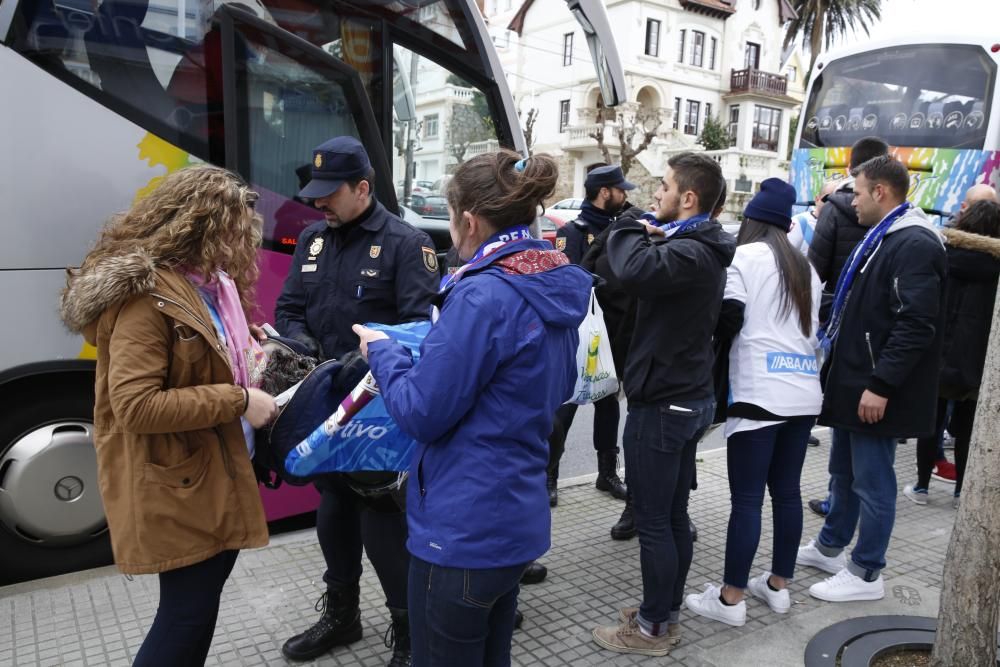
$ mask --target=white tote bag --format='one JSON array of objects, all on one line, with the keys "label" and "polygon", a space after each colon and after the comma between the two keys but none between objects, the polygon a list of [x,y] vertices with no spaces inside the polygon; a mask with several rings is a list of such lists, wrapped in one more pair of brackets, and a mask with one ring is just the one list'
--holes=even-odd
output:
[{"label": "white tote bag", "polygon": [[572,398],[567,402],[578,404],[588,404],[617,393],[619,384],[615,369],[609,340],[602,310],[597,301],[595,292],[592,287],[589,309],[579,328],[579,343],[576,357],[578,376]]}]

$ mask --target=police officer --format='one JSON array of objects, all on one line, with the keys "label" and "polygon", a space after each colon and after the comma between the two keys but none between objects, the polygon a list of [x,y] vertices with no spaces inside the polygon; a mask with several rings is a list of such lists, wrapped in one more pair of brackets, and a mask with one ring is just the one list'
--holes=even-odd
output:
[{"label": "police officer", "polygon": [[[336,358],[358,348],[359,342],[350,327],[357,322],[397,323],[428,318],[438,281],[437,256],[428,236],[400,220],[373,198],[374,172],[361,142],[346,136],[326,141],[313,151],[310,183],[298,194],[324,213],[325,220],[307,227],[299,237],[290,271],[276,306],[276,325],[281,334],[303,342],[321,358]],[[324,577],[327,589],[316,608],[323,613],[315,625],[288,640],[281,650],[291,660],[311,660],[335,647],[358,641],[362,635],[359,605],[362,546],[366,551],[381,582],[391,617],[395,644],[390,667],[410,665],[407,582],[409,564],[405,513],[390,496],[363,499],[341,479],[333,476],[315,484],[322,496],[317,515],[317,534],[327,567]]]},{"label": "police officer", "polygon": [[[586,198],[577,219],[564,225],[557,233],[556,247],[565,253],[572,263],[580,264],[594,240],[600,236],[622,212],[633,207],[627,201],[627,193],[636,187],[625,179],[620,165],[596,167],[589,172],[584,185]],[[595,485],[598,490],[605,491],[619,499],[626,499],[626,488],[617,471],[619,407],[618,396],[611,395],[594,403],[593,442],[598,461],[598,475]],[[557,410],[553,434],[550,438],[550,458],[547,481],[551,506],[557,503],[557,486],[559,461],[564,450],[565,440],[578,406],[574,404],[565,404]],[[601,300],[612,345],[615,348],[615,334],[620,324],[614,316],[614,304]]]}]

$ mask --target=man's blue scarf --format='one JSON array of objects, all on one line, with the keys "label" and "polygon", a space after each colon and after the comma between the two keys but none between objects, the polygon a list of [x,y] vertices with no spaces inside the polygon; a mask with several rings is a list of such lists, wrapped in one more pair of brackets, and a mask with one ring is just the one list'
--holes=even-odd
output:
[{"label": "man's blue scarf", "polygon": [[659,225],[664,232],[667,238],[690,230],[695,228],[701,224],[710,220],[711,215],[704,212],[683,220],[679,220]]},{"label": "man's blue scarf", "polygon": [[838,279],[829,321],[818,331],[819,341],[824,350],[829,351],[839,332],[845,307],[849,297],[857,273],[877,250],[889,229],[911,206],[907,201],[893,210],[880,222],[869,230],[863,239],[853,250]]}]

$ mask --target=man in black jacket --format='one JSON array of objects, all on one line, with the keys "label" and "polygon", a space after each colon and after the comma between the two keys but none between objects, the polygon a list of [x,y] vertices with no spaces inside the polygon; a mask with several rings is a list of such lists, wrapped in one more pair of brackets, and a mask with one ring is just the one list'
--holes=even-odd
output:
[{"label": "man in black jacket", "polygon": [[[585,180],[585,199],[579,217],[563,226],[557,233],[556,247],[567,255],[572,263],[579,264],[595,240],[602,235],[621,212],[636,208],[627,203],[627,193],[636,187],[626,180],[620,166],[611,165],[592,169]],[[598,490],[607,492],[617,499],[626,499],[626,489],[617,472],[619,408],[618,395],[612,395],[594,402],[593,442],[598,462],[598,474],[595,485]],[[550,457],[547,473],[547,485],[551,507],[557,505],[557,486],[559,461],[563,453],[567,435],[579,406],[568,402],[557,410],[553,432],[549,439]],[[604,310],[610,342],[614,351],[616,344],[616,336],[609,310]],[[615,309],[617,304],[602,297],[602,291],[598,289],[598,298],[602,309]],[[636,209],[637,215],[643,212]]]},{"label": "man in black jacket", "polygon": [[[933,433],[943,322],[943,303],[946,260],[942,238],[922,211],[905,202],[910,180],[905,166],[888,156],[875,157],[851,172],[856,177],[854,203],[860,224],[871,229],[848,259],[828,320],[819,336],[831,353],[824,369],[826,376],[824,402],[819,422],[834,428],[829,464],[831,495],[830,511],[817,538],[799,549],[797,563],[824,570],[835,575],[809,588],[811,596],[833,602],[882,599],[885,591],[881,573],[894,522],[897,490],[894,463],[896,437],[917,437]],[[843,551],[858,531],[858,539],[848,562]]]},{"label": "man in black jacket", "polygon": [[642,606],[622,612],[621,624],[596,628],[592,634],[600,646],[619,652],[663,656],[679,641],[679,610],[693,553],[687,508],[695,464],[697,443],[713,420],[715,404],[712,370],[714,357],[712,341],[726,281],[726,269],[735,254],[735,242],[711,216],[723,182],[720,166],[708,156],[686,152],[672,157],[656,195],[658,225],[644,224],[631,215],[622,215],[615,223],[607,242],[608,263],[626,291],[637,298],[635,329],[625,364],[624,384],[629,406],[624,435],[627,483],[631,493],[640,546],[643,593]]},{"label": "man in black jacket", "polygon": [[[860,225],[852,204],[854,195],[853,183],[849,181],[825,199],[827,205],[820,211],[809,247],[808,256],[820,279],[825,284],[820,316],[821,323],[826,320],[837,280],[848,257],[867,231],[866,227]],[[852,146],[849,164],[851,170],[874,157],[888,154],[888,144],[877,137],[864,137]]]}]

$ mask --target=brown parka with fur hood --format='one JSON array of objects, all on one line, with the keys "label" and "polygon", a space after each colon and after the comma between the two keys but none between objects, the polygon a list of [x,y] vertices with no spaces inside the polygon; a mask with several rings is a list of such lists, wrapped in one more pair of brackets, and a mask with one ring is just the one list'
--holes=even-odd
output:
[{"label": "brown parka with fur hood", "polygon": [[71,273],[59,310],[65,325],[97,347],[96,394],[94,421],[100,492],[105,507],[116,564],[122,572],[132,574],[157,573],[197,563],[226,550],[266,546],[268,535],[262,504],[240,421],[245,401],[244,390],[234,383],[228,352],[219,340],[207,308],[193,285],[179,273],[157,265],[148,255],[140,252],[103,261],[87,271]]}]

